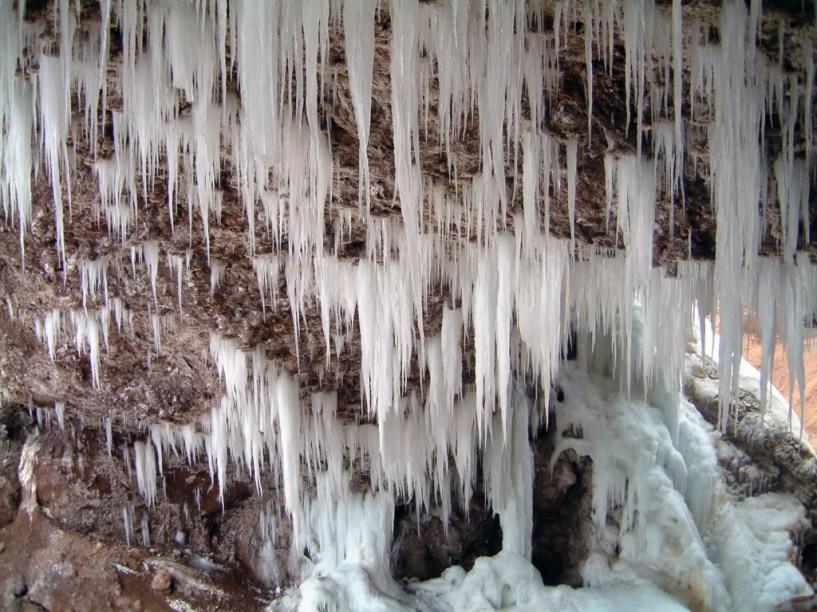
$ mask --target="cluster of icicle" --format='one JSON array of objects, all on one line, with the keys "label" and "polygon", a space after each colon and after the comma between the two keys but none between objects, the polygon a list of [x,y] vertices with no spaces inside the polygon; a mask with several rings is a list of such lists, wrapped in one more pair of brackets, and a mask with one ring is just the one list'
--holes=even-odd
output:
[{"label": "cluster of icicle", "polygon": [[[162,168],[167,180],[167,214],[174,232],[183,231],[178,204],[187,204],[187,233],[200,215],[213,292],[225,281],[226,264],[210,258],[210,224],[222,222],[221,174],[230,172],[246,215],[247,237],[263,309],[290,307],[296,340],[307,306],[319,306],[328,367],[359,337],[363,402],[374,425],[340,424],[334,392],[301,397],[298,382],[264,357],[263,347],[243,352],[234,340],[213,335],[210,348],[226,390],[203,429],[155,426],[151,442],[136,448],[138,484],[149,502],[156,497],[155,469],[167,447],[182,449],[191,459],[204,452],[223,490],[229,460],[256,477],[269,468],[283,483],[285,505],[297,532],[303,511],[302,470],[325,473],[331,495],[344,494],[343,457],[366,457],[373,487],[449,511],[452,488],[463,501],[470,497],[480,456],[493,508],[505,508],[510,494],[502,484],[520,417],[511,392],[516,377],[535,379],[547,397],[571,328],[611,339],[630,380],[679,393],[687,336],[696,304],[702,319],[720,310],[721,421],[726,423],[736,397],[745,307],[759,316],[766,378],[779,324],[794,382],[803,386],[802,343],[805,323],[817,316],[817,269],[796,247],[808,239],[808,200],[815,167],[812,154],[814,53],[806,43],[803,73],[789,74],[755,47],[763,16],[758,0],[723,5],[719,44],[707,44],[700,23],[684,23],[680,0],[665,12],[649,1],[511,1],[419,3],[415,0],[360,0],[143,2],[101,0],[99,26],[82,30],[70,0],[55,1],[56,43],[40,40],[38,26],[23,21],[9,0],[0,0],[0,192],[7,222],[19,226],[21,256],[33,212],[31,175],[45,170],[53,188],[56,251],[66,273],[71,269],[63,232],[71,217],[72,139],[85,138],[96,147],[107,116],[111,28],[122,32],[121,62],[116,67],[121,102],[112,115],[113,155],[95,162],[100,194],[94,214],[122,244],[121,254],[75,265],[83,291],[83,309],[52,312],[36,325],[53,359],[62,335],[73,333],[78,351],[90,353],[94,384],[99,384],[101,342],[106,345],[112,312],[120,334],[132,315],[106,288],[109,273],[146,274],[154,307],[162,246],[155,240],[135,242],[134,229]],[[635,114],[637,153],[607,157],[604,205],[626,249],[612,258],[575,244],[578,139],[560,140],[544,131],[551,101],[560,92],[560,54],[573,37],[575,20],[584,21],[588,128],[592,125],[594,60],[612,75],[615,39],[624,42],[627,115]],[[699,117],[707,119],[712,202],[717,218],[716,263],[681,263],[674,277],[652,267],[656,197],[668,199],[674,215],[683,202],[683,167],[693,162],[684,144]],[[376,21],[389,11],[391,106],[397,217],[369,217],[371,179],[368,162]],[[359,146],[360,193],[356,208],[331,206],[334,171],[331,139],[321,126],[324,99],[332,99],[337,79],[328,60],[330,40],[342,36]],[[479,136],[481,173],[450,190],[423,174],[420,148],[433,141],[446,155],[452,177],[459,175],[453,147],[473,125]],[[367,256],[356,263],[336,256],[353,217],[367,226]],[[443,287],[453,296],[437,336],[424,335],[427,296]],[[780,259],[759,259],[758,250],[773,202],[780,210]],[[638,301],[643,306],[645,349],[634,367],[630,354],[633,306]],[[781,123],[781,157],[767,161],[763,144],[767,116]],[[178,286],[178,312],[183,313],[182,280],[191,258],[166,251],[163,257]],[[566,242],[549,237],[552,206],[568,209],[572,238]],[[521,208],[513,208],[506,173],[520,159]],[[423,378],[421,390],[408,392],[407,379],[416,361]],[[275,250],[256,252],[256,233],[266,231]],[[156,352],[162,327],[173,321],[151,315]],[[463,386],[463,361],[472,359],[475,383]],[[437,107],[438,134],[428,133],[431,98]],[[535,409],[522,419],[534,429],[547,413]],[[335,251],[324,241],[327,222],[335,223]],[[104,295],[104,306],[90,310],[85,301]],[[652,129],[652,150],[643,145],[645,129]],[[685,66],[691,75],[686,92],[681,75]],[[473,343],[473,356],[463,354],[466,340]],[[805,157],[794,153],[805,137]],[[226,85],[235,74],[239,93]],[[687,95],[690,117],[681,115]]]}]

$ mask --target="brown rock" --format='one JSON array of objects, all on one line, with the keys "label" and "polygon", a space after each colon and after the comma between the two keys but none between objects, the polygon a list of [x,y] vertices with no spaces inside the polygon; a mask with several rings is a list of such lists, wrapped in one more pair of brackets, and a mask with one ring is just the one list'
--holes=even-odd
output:
[{"label": "brown rock", "polygon": [[170,575],[165,572],[161,571],[154,575],[151,583],[151,587],[154,591],[167,592],[172,589],[172,579]]}]

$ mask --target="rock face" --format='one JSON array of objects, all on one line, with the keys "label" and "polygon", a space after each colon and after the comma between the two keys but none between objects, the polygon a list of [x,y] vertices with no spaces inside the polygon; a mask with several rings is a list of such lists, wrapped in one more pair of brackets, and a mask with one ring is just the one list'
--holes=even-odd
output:
[{"label": "rock face", "polygon": [[[759,314],[756,255],[782,256],[781,275],[806,278],[817,216],[813,110],[815,9],[796,2],[721,8],[708,3],[500,2],[495,4],[432,2],[310,2],[298,10],[260,3],[164,4],[0,1],[0,191],[7,223],[0,225],[0,423],[0,593],[7,608],[96,606],[159,608],[175,596],[198,605],[251,609],[301,578],[297,500],[321,488],[314,475],[337,460],[352,490],[399,489],[391,562],[394,577],[427,579],[502,549],[502,530],[471,452],[472,499],[456,497],[447,523],[439,482],[425,484],[438,465],[462,467],[455,445],[434,447],[420,460],[423,486],[373,466],[364,449],[387,456],[408,425],[383,433],[390,412],[449,414],[469,400],[482,412],[470,428],[481,453],[494,409],[503,415],[511,372],[533,380],[533,534],[531,560],[547,584],[583,585],[582,568],[592,549],[592,460],[573,451],[557,451],[551,429],[542,428],[560,358],[574,358],[570,327],[609,327],[613,317],[627,318],[634,297],[656,295],[663,278],[687,280],[685,264],[727,260],[737,240],[757,236],[729,274],[717,271],[660,306],[683,320],[693,305],[725,298],[728,276],[751,278],[737,290],[738,304]],[[792,492],[809,511],[800,567],[813,579],[817,520],[812,454],[785,431],[757,439],[758,411],[746,409],[723,424],[724,397],[707,395],[687,384],[685,394],[770,477],[767,490]],[[718,214],[747,177],[725,171],[728,148],[734,157],[756,151],[757,188],[746,206],[757,224],[739,226]],[[738,95],[728,97],[718,82],[732,38],[741,42]],[[787,297],[781,283],[780,328],[788,322],[785,305],[797,305],[801,328],[817,305]],[[343,430],[338,447],[309,446],[331,418]],[[621,276],[581,268],[617,250]],[[415,441],[435,438],[430,416]],[[739,490],[742,476],[725,464],[724,475]],[[375,442],[341,439],[356,427]],[[678,358],[655,365],[669,369],[680,381]],[[527,295],[517,287],[540,285],[548,291]],[[786,342],[797,344],[797,323]]]}]

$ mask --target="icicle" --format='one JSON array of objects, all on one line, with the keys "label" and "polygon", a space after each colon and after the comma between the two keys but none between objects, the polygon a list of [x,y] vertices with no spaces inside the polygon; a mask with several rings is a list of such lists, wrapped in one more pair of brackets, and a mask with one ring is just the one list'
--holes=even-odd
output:
[{"label": "icicle", "polygon": [[530,132],[526,132],[523,137],[523,208],[524,230],[524,248],[526,253],[530,254],[539,235],[539,215],[538,202],[539,178],[541,173],[540,150],[540,140],[536,135]]},{"label": "icicle", "polygon": [[113,456],[112,455],[113,436],[112,429],[112,417],[106,417],[105,421],[106,443],[106,450],[109,457]]},{"label": "icicle", "polygon": [[477,421],[478,434],[481,441],[486,439],[490,430],[490,416],[493,411],[495,399],[495,352],[497,305],[496,301],[497,289],[496,267],[487,255],[482,255],[479,260],[477,280],[474,289],[472,310],[474,333]]},{"label": "icicle", "polygon": [[514,552],[525,558],[530,559],[533,522],[533,454],[528,439],[529,407],[528,401],[520,390],[513,389],[511,437],[508,443],[501,444],[495,439],[486,446],[483,466],[486,494],[493,510],[499,514],[503,530],[503,550]]},{"label": "icicle", "polygon": [[84,351],[84,347],[87,342],[91,370],[92,384],[98,389],[100,385],[100,354],[99,350],[100,336],[100,331],[102,331],[107,339],[107,328],[101,330],[99,321],[96,320],[93,315],[83,312],[72,311],[70,314],[71,319],[74,326],[76,345],[78,355],[82,355]]},{"label": "icicle", "polygon": [[[757,300],[765,371],[771,367],[775,321],[779,318],[793,370],[791,384],[801,386],[802,325],[817,311],[814,269],[797,251],[801,232],[806,243],[813,157],[813,43],[802,45],[804,61],[796,75],[783,73],[783,43],[797,50],[780,29],[780,64],[771,66],[756,49],[762,12],[760,0],[723,5],[719,45],[702,45],[698,24],[689,27],[690,111],[706,117],[712,198],[718,217],[716,266],[679,263],[677,279],[652,266],[656,184],[663,172],[672,227],[676,192],[683,198],[684,138],[689,139],[682,114],[684,26],[682,1],[673,0],[671,16],[648,2],[556,2],[550,32],[542,2],[434,3],[400,0],[389,2],[391,110],[394,137],[395,199],[403,219],[365,219],[371,198],[369,161],[376,1],[167,3],[147,10],[143,2],[101,2],[99,31],[75,39],[77,13],[69,0],[56,2],[59,58],[0,0],[0,193],[7,224],[19,223],[21,249],[31,221],[31,176],[42,168],[51,182],[59,268],[77,267],[84,310],[42,312],[33,324],[52,361],[63,357],[63,335],[72,333],[78,355],[88,354],[93,386],[101,386],[100,344],[110,349],[109,323],[146,325],[158,354],[176,320],[158,307],[159,241],[131,243],[141,231],[140,202],[155,208],[152,189],[160,173],[165,177],[171,235],[179,202],[187,202],[190,230],[198,208],[209,266],[211,297],[222,282],[227,263],[210,258],[211,225],[239,201],[247,217],[248,247],[263,306],[280,307],[279,287],[286,287],[298,357],[319,350],[313,318],[319,314],[326,368],[318,368],[319,384],[359,333],[361,398],[374,424],[340,423],[335,393],[301,395],[298,380],[267,359],[264,346],[244,351],[237,340],[211,336],[210,350],[224,388],[219,404],[201,422],[177,429],[152,425],[149,439],[126,449],[125,466],[134,461],[139,488],[149,506],[155,502],[164,452],[184,453],[190,462],[204,453],[223,502],[232,463],[262,491],[264,470],[283,483],[284,507],[293,523],[295,552],[312,547],[315,531],[337,550],[319,552],[337,562],[363,554],[355,537],[369,537],[349,513],[373,512],[378,520],[377,553],[385,556],[394,498],[414,499],[420,512],[437,505],[444,525],[451,512],[452,489],[467,506],[482,464],[486,493],[502,522],[507,550],[529,557],[532,470],[527,435],[548,412],[532,408],[521,387],[523,378],[541,387],[544,407],[572,328],[580,345],[578,374],[602,363],[620,381],[643,383],[645,393],[679,392],[683,342],[695,298],[702,322],[721,305],[721,426],[735,397],[743,307]],[[614,206],[625,253],[613,259],[576,243],[578,140],[564,141],[566,162],[560,166],[558,141],[542,132],[560,82],[559,53],[572,47],[578,22],[583,19],[588,141],[593,137],[594,58],[612,75],[617,19],[624,47],[627,124],[636,123],[636,155],[605,154],[605,212],[607,227]],[[72,180],[68,143],[82,136],[97,143],[100,94],[106,118],[111,26],[121,31],[120,106],[113,114],[111,155],[93,160],[100,199],[92,213],[114,241],[128,244],[133,282],[142,263],[154,298],[142,317],[107,295],[113,250],[90,262],[66,253],[64,208]],[[680,491],[692,477],[663,439],[652,439],[635,460],[602,443],[595,449],[604,478],[594,479],[594,519],[602,529],[610,506],[617,506],[625,529],[644,530],[648,484],[632,476],[660,466]],[[343,18],[345,59],[359,145],[359,220],[339,189],[321,105],[329,57],[330,12],[334,29]],[[762,229],[756,214],[773,178],[778,188],[783,262],[755,263]],[[448,182],[423,174],[419,131],[437,121],[437,145],[450,175]],[[550,199],[561,194],[566,179],[570,242],[550,238]],[[166,247],[166,264],[182,310],[182,273],[190,273],[192,247],[182,255],[177,244]],[[781,123],[781,153],[769,178],[763,141],[766,115]],[[347,494],[348,466],[364,463],[375,495],[359,499]],[[365,257],[338,259],[359,221],[366,223]],[[460,144],[478,134],[478,170],[465,176]],[[684,438],[678,404],[661,405],[674,441]],[[653,164],[640,157],[646,109],[655,153]],[[269,254],[256,254],[255,223],[264,221]],[[521,195],[522,211],[513,210],[514,235],[505,232],[509,202]],[[134,538],[134,509],[122,508],[126,542]],[[225,203],[220,186],[223,171],[239,195]],[[427,338],[429,300],[441,329]],[[580,425],[577,404],[558,423]],[[105,292],[105,307],[89,311],[87,301]],[[316,483],[316,499],[301,489],[304,475]],[[113,452],[112,421],[105,422],[107,452]],[[150,542],[148,514],[141,515],[143,542]],[[32,84],[16,73],[39,67]],[[804,139],[796,126],[806,125],[804,160],[796,158]],[[703,494],[695,516],[705,516],[709,502]],[[333,526],[325,508],[337,508],[341,515]],[[323,234],[327,223],[335,223],[334,242]],[[581,450],[582,438],[558,443]],[[238,94],[226,91],[233,74]],[[639,430],[637,418],[621,430]],[[53,409],[62,427],[63,407]],[[51,410],[37,414],[46,425]]]},{"label": "icicle", "polygon": [[800,399],[800,436],[805,418],[805,373],[803,357],[803,346],[805,319],[808,299],[815,299],[805,293],[806,288],[814,289],[808,282],[804,282],[810,267],[809,257],[807,253],[799,253],[796,264],[787,264],[784,268],[784,283],[782,292],[783,306],[780,310],[782,327],[782,338],[789,368],[789,420],[791,424],[791,412],[793,408],[794,390],[797,385]]},{"label": "icicle", "polygon": [[758,267],[758,319],[761,344],[760,385],[760,396],[761,422],[764,421],[767,408],[766,400],[769,395],[769,387],[772,383],[771,377],[774,367],[774,356],[777,337],[775,332],[776,320],[776,305],[780,297],[780,269],[777,260],[764,258]]},{"label": "icicle", "polygon": [[54,362],[56,358],[56,344],[62,329],[61,316],[61,311],[58,309],[54,309],[46,315],[42,321],[38,319],[35,322],[35,328],[36,334],[39,340],[46,343],[51,361]]},{"label": "icicle", "polygon": [[154,305],[158,306],[156,291],[156,284],[158,272],[159,248],[159,243],[156,241],[148,241],[142,244],[142,253],[143,259],[147,267],[149,276],[152,293],[154,301]]},{"label": "icicle", "polygon": [[720,426],[725,427],[738,387],[741,355],[743,304],[752,291],[743,279],[755,279],[760,228],[758,210],[760,191],[760,163],[759,140],[760,120],[763,113],[763,92],[748,83],[744,40],[746,35],[746,8],[742,3],[724,5],[721,17],[721,41],[725,42],[711,56],[712,84],[714,96],[714,120],[710,128],[710,157],[712,161],[712,196],[717,214],[715,280],[720,306],[719,384]]},{"label": "icicle", "polygon": [[280,265],[277,256],[273,254],[259,256],[253,257],[252,262],[254,268],[257,276],[259,291],[262,303],[262,311],[266,313],[266,304],[265,295],[269,292],[270,301],[273,311],[277,300],[278,290]]},{"label": "icicle", "polygon": [[173,255],[168,253],[166,258],[171,277],[175,276],[177,283],[177,299],[179,312],[182,313],[182,292],[183,270],[186,258],[182,256]]},{"label": "icicle", "polygon": [[782,237],[784,261],[788,263],[793,261],[797,247],[800,221],[802,216],[804,232],[809,225],[808,203],[809,199],[809,173],[808,168],[804,160],[793,160],[786,156],[781,156],[774,164],[774,169],[777,185],[781,219],[780,226]]},{"label": "icicle", "polygon": [[[585,70],[586,80],[587,122],[588,136],[588,149],[591,145],[592,127],[593,93],[593,67],[592,60],[593,24],[593,17],[591,7],[589,0],[585,0],[583,6],[584,32]],[[568,151],[568,159],[570,159],[570,154]]]},{"label": "icicle", "polygon": [[354,110],[359,144],[359,201],[362,210],[364,201],[367,214],[370,206],[370,182],[367,150],[371,118],[372,78],[374,58],[374,12],[376,4],[375,0],[361,0],[343,3],[344,33],[344,41],[352,102]]},{"label": "icicle", "polygon": [[[52,193],[55,210],[55,219],[57,255],[64,271],[67,269],[64,236],[64,221],[62,179],[65,175],[66,183],[70,185],[67,148],[66,143],[68,128],[68,108],[65,104],[67,86],[59,58],[41,56],[38,76],[40,109],[40,122],[48,170],[52,186]],[[70,204],[70,188],[68,198]]]},{"label": "icicle", "polygon": [[108,302],[107,270],[109,262],[105,256],[94,261],[80,261],[79,266],[81,287],[83,299],[83,309],[87,304],[87,299],[89,292],[93,300],[99,290],[104,293],[106,306]]},{"label": "icicle", "polygon": [[441,332],[442,365],[445,388],[445,398],[450,402],[454,397],[462,395],[462,357],[461,350],[462,316],[460,311],[444,308]]},{"label": "icicle", "polygon": [[[0,104],[0,126],[7,125],[4,145],[0,149],[0,175],[3,179],[0,183],[0,198],[7,221],[13,221],[16,216],[19,227],[21,265],[25,260],[25,237],[26,231],[31,222],[32,209],[31,184],[32,151],[31,147],[33,120],[32,87],[15,78],[10,85],[10,106],[8,110],[8,117],[4,122],[2,101]],[[0,88],[4,84],[0,76]]]},{"label": "icicle", "polygon": [[576,194],[577,156],[577,141],[574,137],[566,142],[567,152],[567,176],[568,198],[568,207],[571,241],[571,251],[575,253],[576,248],[575,237],[575,216]]},{"label": "icicle", "polygon": [[503,443],[507,442],[510,431],[509,419],[511,410],[509,397],[511,381],[510,344],[512,317],[512,283],[514,276],[514,245],[512,236],[504,234],[499,237],[497,246],[496,303],[496,323],[495,327],[496,339],[496,381],[495,386],[501,418],[503,437]]},{"label": "icicle", "polygon": [[215,259],[210,259],[210,296],[213,296],[216,288],[221,285],[226,268],[226,264]]},{"label": "icicle", "polygon": [[161,323],[160,316],[156,314],[149,315],[150,316],[154,345],[154,350],[157,357],[161,352]]},{"label": "icicle", "polygon": [[665,182],[664,191],[669,200],[670,226],[670,237],[674,237],[675,219],[675,210],[674,197],[676,185],[681,183],[675,165],[681,161],[677,156],[677,148],[675,140],[675,133],[671,125],[666,122],[654,122],[652,127],[655,152],[655,164],[656,168],[663,153],[664,165],[663,171]]},{"label": "icicle", "polygon": [[542,165],[544,169],[544,182],[542,188],[544,195],[545,220],[544,233],[545,237],[550,237],[550,193],[552,188],[555,194],[560,194],[561,185],[558,150],[559,152],[558,142],[546,135],[542,135]]},{"label": "icicle", "polygon": [[683,15],[681,0],[673,0],[672,15],[673,100],[674,108],[674,160],[675,174],[672,178],[673,190],[670,195],[674,195],[674,188],[677,183],[683,190],[684,136],[684,127],[682,114],[683,92],[683,32],[682,23]]},{"label": "icicle", "polygon": [[154,447],[151,442],[136,441],[134,445],[135,471],[136,471],[138,489],[145,499],[145,502],[149,508],[154,504],[156,495],[157,477],[156,457]]},{"label": "icicle", "polygon": [[623,10],[622,33],[624,39],[625,55],[625,96],[626,114],[625,137],[628,133],[631,117],[631,89],[636,91],[637,157],[641,155],[644,104],[645,82],[648,70],[647,62],[650,62],[649,72],[652,73],[652,23],[654,8],[653,3],[635,2],[625,2]]},{"label": "icicle", "polygon": [[134,534],[132,511],[130,506],[124,506],[122,510],[123,521],[126,543],[129,548]]},{"label": "icicle", "polygon": [[151,543],[150,537],[148,517],[147,513],[143,513],[141,520],[141,524],[142,542],[144,547],[149,547]]},{"label": "icicle", "polygon": [[64,431],[64,413],[65,407],[64,403],[60,402],[55,402],[54,410],[57,418],[58,425],[61,431]]},{"label": "icicle", "polygon": [[627,156],[619,159],[617,169],[618,227],[627,248],[628,276],[632,283],[631,288],[637,289],[646,285],[652,264],[653,230],[655,211],[655,170],[654,165],[641,161],[636,156]]},{"label": "icicle", "polygon": [[610,213],[613,199],[613,186],[615,182],[616,159],[609,153],[607,153],[604,158],[605,178],[605,209],[606,231],[609,234]]},{"label": "icicle", "polygon": [[301,434],[301,410],[297,380],[282,377],[277,380],[275,391],[278,410],[278,421],[280,429],[280,440],[281,464],[283,473],[285,506],[293,522],[293,532],[296,538],[300,533],[300,505],[301,495],[300,486],[301,478],[300,474]]}]

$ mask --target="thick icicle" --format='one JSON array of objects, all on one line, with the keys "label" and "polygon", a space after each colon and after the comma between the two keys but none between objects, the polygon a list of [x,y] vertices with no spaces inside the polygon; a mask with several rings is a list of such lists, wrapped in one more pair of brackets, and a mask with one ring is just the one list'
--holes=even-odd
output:
[{"label": "thick icicle", "polygon": [[374,58],[374,16],[376,0],[345,1],[343,9],[344,31],[344,40],[351,95],[354,109],[359,145],[359,197],[361,208],[365,202],[367,212],[370,205],[370,181],[367,149],[371,119],[372,78]]},{"label": "thick icicle", "polygon": [[772,383],[771,376],[774,366],[774,357],[776,341],[776,306],[780,296],[780,272],[778,262],[772,259],[764,259],[759,262],[758,296],[758,307],[757,311],[761,345],[760,386],[760,399],[761,419],[764,420],[767,407],[767,396],[769,396],[769,387]]},{"label": "thick icicle", "polygon": [[575,217],[576,195],[577,161],[577,140],[574,138],[567,141],[566,145],[567,149],[567,177],[568,199],[568,208],[571,242],[571,250],[575,253],[576,248],[575,237]]},{"label": "thick icicle", "polygon": [[[593,96],[593,35],[593,14],[590,2],[589,0],[585,0],[583,6],[584,32],[585,72],[586,83],[587,121],[587,132],[588,148],[591,144],[592,130]],[[568,160],[570,157],[570,153],[568,153]]]},{"label": "thick icicle", "polygon": [[[40,71],[38,76],[40,107],[40,120],[48,172],[52,185],[52,192],[55,212],[56,241],[58,258],[62,264],[63,270],[67,270],[64,235],[64,216],[62,183],[63,177],[70,186],[70,174],[66,141],[68,129],[68,107],[64,104],[67,87],[59,58],[42,57],[40,61]],[[70,187],[68,199],[70,207]]]}]

